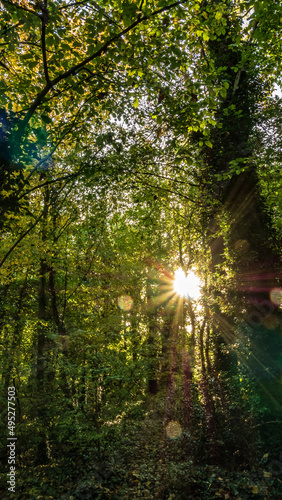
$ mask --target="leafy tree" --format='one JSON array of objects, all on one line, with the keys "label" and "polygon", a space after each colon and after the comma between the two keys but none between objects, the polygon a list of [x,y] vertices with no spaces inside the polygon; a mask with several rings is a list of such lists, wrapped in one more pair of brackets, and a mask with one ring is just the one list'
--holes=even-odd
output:
[{"label": "leafy tree", "polygon": [[[6,392],[9,385],[16,385],[17,445],[19,476],[16,498],[58,497],[91,498],[224,498],[280,497],[281,375],[281,287],[280,118],[280,99],[273,95],[274,84],[281,83],[279,2],[255,1],[120,2],[1,0],[1,146],[0,169],[1,193],[1,327],[2,445],[6,450]],[[193,269],[202,280],[202,297],[197,301],[177,295],[173,288],[174,273],[180,265],[185,272]]]}]

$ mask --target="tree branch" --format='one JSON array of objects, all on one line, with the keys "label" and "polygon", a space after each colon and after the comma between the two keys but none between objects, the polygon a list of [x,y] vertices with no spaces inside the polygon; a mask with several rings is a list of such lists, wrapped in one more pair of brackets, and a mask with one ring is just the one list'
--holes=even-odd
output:
[{"label": "tree branch", "polygon": [[[101,235],[99,238],[93,254],[90,260],[89,266],[84,274],[84,276],[88,276],[86,275],[90,272],[95,256],[96,258],[96,253],[98,249],[101,242],[102,234],[102,232],[101,231]],[[83,277],[78,283],[76,287],[66,295],[65,300],[67,305],[67,302],[70,298],[77,290],[82,284],[83,282]],[[96,242],[95,242],[90,246],[89,250],[92,250]]]},{"label": "tree branch", "polygon": [[4,63],[0,61],[0,66],[1,66],[8,71],[11,71]]},{"label": "tree branch", "polygon": [[[43,46],[38,43],[26,41],[17,41],[17,44],[20,45],[26,45],[33,46],[39,48],[43,48],[41,47]],[[2,46],[6,46],[10,44],[10,42],[6,42],[4,43],[0,43],[0,47]],[[55,54],[56,52],[52,50],[47,50],[46,48],[46,52],[49,52]]]},{"label": "tree branch", "polygon": [[2,259],[0,263],[0,268],[1,268],[6,260],[12,252],[23,239],[37,224],[43,216],[44,212],[43,211],[40,215],[30,227],[24,232],[12,246],[5,255]]},{"label": "tree branch", "polygon": [[26,7],[13,2],[10,0],[2,0],[2,2],[17,8],[33,14],[39,18],[41,19],[41,15],[34,11]]},{"label": "tree branch", "polygon": [[146,175],[161,178],[167,180],[168,180],[171,182],[183,184],[187,185],[187,184],[194,187],[199,187],[199,184],[197,184],[187,181],[183,181],[175,179],[155,173],[151,172],[143,171],[145,172],[139,171],[138,173],[142,175]]},{"label": "tree branch", "polygon": [[31,188],[23,193],[18,199],[18,201],[25,197],[28,194],[36,190],[45,186],[51,185],[63,180],[71,179],[77,176],[80,172],[78,173],[65,175],[52,180],[45,181],[44,183],[36,185],[35,187]]},{"label": "tree branch", "polygon": [[137,180],[143,185],[154,189],[161,190],[168,192],[174,195],[175,196],[179,196],[193,203],[197,203],[198,202],[181,193],[180,192],[171,190],[157,185],[153,185],[149,183],[145,182],[139,176],[139,180],[138,177],[139,173],[136,173]]},{"label": "tree branch", "polygon": [[[136,20],[129,26],[121,31],[116,35],[113,36],[107,41],[97,50],[92,54],[80,62],[56,77],[47,84],[37,96],[31,105],[21,124],[19,132],[20,136],[23,134],[24,129],[32,116],[41,103],[44,98],[53,87],[70,76],[75,74],[88,63],[106,53],[111,45],[112,44],[117,41],[140,24],[162,13],[182,4],[187,3],[188,0],[180,2],[179,1],[161,8],[149,15],[146,15]],[[38,18],[42,19],[42,16],[38,14]],[[9,3],[8,0],[4,0]]]},{"label": "tree branch", "polygon": [[41,17],[42,27],[41,40],[41,44],[43,60],[44,71],[45,77],[47,84],[47,86],[50,86],[50,80],[48,72],[47,56],[46,49],[46,24],[48,20],[48,15],[46,10],[45,14],[43,13]]}]

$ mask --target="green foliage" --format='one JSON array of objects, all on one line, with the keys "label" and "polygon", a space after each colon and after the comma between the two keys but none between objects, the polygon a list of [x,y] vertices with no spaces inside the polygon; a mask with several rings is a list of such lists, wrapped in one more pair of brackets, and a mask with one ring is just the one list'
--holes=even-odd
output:
[{"label": "green foliage", "polygon": [[[2,460],[6,468],[7,387],[16,386],[17,484],[14,498],[117,499],[138,498],[181,499],[192,498],[281,498],[281,264],[281,139],[280,99],[272,95],[273,85],[281,79],[281,8],[277,2],[251,1],[128,2],[119,0],[90,2],[3,0],[1,9],[0,156],[1,247],[0,256],[1,430]],[[194,270],[201,278],[203,295],[198,301],[178,298],[173,290],[173,276],[179,265],[186,271]],[[178,436],[168,434],[169,422],[180,432]],[[3,475],[4,499],[8,489]]]}]

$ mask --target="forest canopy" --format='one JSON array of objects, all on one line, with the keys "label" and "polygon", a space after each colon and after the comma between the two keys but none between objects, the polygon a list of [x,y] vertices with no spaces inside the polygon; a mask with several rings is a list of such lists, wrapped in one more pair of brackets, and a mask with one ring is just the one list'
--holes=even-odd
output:
[{"label": "forest canopy", "polygon": [[[0,257],[1,459],[4,467],[0,485],[3,499],[111,499],[146,498],[163,500],[281,498],[282,439],[282,313],[281,241],[282,237],[281,121],[281,3],[277,0],[186,0],[182,1],[0,0]],[[8,474],[16,468],[15,479],[8,482]]]}]

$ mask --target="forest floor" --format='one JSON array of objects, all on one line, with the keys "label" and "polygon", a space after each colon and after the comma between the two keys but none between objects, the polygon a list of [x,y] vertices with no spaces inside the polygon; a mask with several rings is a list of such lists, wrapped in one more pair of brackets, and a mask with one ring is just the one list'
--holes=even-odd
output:
[{"label": "forest floor", "polygon": [[95,446],[82,452],[82,446],[66,455],[52,459],[48,465],[31,466],[27,463],[18,468],[16,496],[2,496],[3,500],[12,498],[33,500],[39,499],[88,500],[133,500],[137,499],[160,500],[208,500],[212,499],[237,500],[258,499],[282,500],[282,461],[273,459],[270,453],[259,457],[254,457],[253,464],[235,465],[234,461],[226,459],[226,463],[216,463],[216,457],[209,456],[209,443],[199,443],[199,434],[181,428],[177,421],[174,425],[174,431],[170,436],[159,406],[147,411],[146,419],[140,422],[132,421],[124,421],[118,430],[112,428],[105,434],[99,446]]}]

